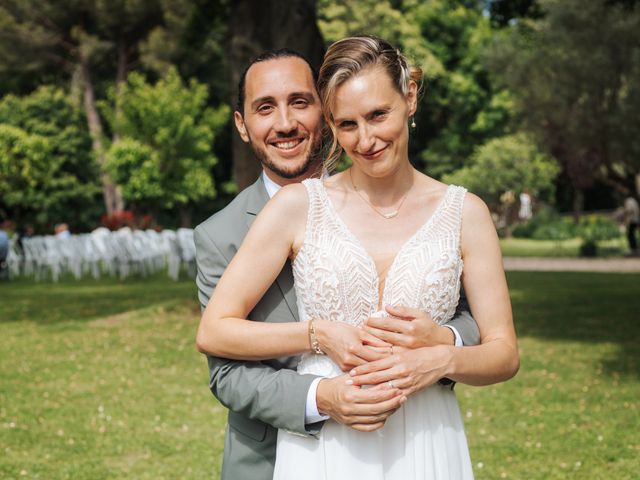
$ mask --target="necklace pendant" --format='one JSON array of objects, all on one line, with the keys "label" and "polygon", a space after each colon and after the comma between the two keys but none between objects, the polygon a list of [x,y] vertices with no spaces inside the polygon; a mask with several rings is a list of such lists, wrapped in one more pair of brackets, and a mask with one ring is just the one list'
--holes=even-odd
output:
[{"label": "necklace pendant", "polygon": [[398,215],[399,211],[400,210],[396,210],[388,213],[382,213],[382,215],[385,219],[389,219],[393,218]]}]

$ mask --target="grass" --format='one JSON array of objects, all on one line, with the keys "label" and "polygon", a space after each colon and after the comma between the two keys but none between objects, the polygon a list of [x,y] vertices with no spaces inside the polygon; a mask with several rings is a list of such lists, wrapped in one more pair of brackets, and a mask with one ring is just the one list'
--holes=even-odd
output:
[{"label": "grass", "polygon": [[[218,478],[224,434],[225,411],[208,393],[206,364],[192,346],[199,314],[192,281],[174,282],[158,277],[121,283],[113,280],[37,284],[24,280],[0,286],[0,478],[85,479],[185,479]],[[477,479],[635,478],[640,470],[640,406],[638,294],[640,275],[512,272],[509,279],[522,358],[522,369],[516,378],[504,384],[480,388],[456,386],[465,422]]]},{"label": "grass", "polygon": [[193,341],[199,315],[194,298],[196,290],[192,281],[171,282],[162,277],[149,280],[120,283],[115,281],[50,284],[34,284],[24,281],[0,287],[0,356],[2,363],[0,376],[0,478],[83,479],[176,479],[211,478],[220,465],[226,415],[223,408],[214,401],[207,389],[207,370],[205,361],[195,350]]},{"label": "grass", "polygon": [[[544,257],[575,257],[579,256],[579,250],[582,239],[575,238],[562,241],[546,240],[538,240],[519,238],[502,238],[500,240],[503,256]],[[622,256],[628,251],[626,240],[622,238],[599,242],[598,247],[598,256],[602,257],[613,256]]]}]

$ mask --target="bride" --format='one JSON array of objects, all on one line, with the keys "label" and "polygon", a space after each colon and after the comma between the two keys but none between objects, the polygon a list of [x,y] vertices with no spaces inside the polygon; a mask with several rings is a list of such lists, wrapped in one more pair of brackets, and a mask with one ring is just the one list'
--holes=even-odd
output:
[{"label": "bride", "polygon": [[[403,55],[382,39],[363,35],[337,41],[327,51],[317,82],[325,118],[334,138],[329,160],[336,160],[344,150],[353,163],[352,167],[325,180],[313,179],[282,188],[259,215],[241,247],[221,279],[203,315],[198,332],[198,349],[216,356],[252,360],[303,354],[298,371],[329,377],[343,376],[345,382],[364,388],[401,389],[400,407],[376,432],[357,431],[329,419],[316,439],[279,431],[275,479],[425,479],[464,479],[473,477],[465,434],[454,391],[436,384],[443,377],[477,386],[506,380],[517,372],[519,361],[509,299],[496,233],[484,202],[460,187],[445,185],[413,169],[408,158],[409,125],[413,123],[421,70],[409,67]],[[445,323],[453,316],[462,283],[481,333],[481,346],[460,348],[441,345],[410,350],[372,346],[383,358],[357,367],[345,375],[328,355],[323,355],[322,338],[339,337],[341,324],[362,325],[370,316],[387,315],[387,308],[400,304],[428,312],[436,323]],[[288,258],[292,260],[300,322],[274,324],[244,320],[278,274]]]}]

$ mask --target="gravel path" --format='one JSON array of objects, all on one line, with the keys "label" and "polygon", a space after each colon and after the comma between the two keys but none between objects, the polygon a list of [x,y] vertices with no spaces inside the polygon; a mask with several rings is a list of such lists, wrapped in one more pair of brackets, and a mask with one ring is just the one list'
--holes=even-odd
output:
[{"label": "gravel path", "polygon": [[566,258],[540,257],[504,257],[504,264],[505,270],[518,271],[567,271],[590,272],[609,272],[636,273],[640,272],[640,258],[636,257],[630,258]]}]

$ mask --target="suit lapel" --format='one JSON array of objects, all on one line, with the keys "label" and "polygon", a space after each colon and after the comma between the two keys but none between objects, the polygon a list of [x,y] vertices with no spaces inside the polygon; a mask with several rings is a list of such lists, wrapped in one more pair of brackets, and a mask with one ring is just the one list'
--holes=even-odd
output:
[{"label": "suit lapel", "polygon": [[[246,218],[247,232],[258,214],[269,200],[269,197],[261,174],[257,180],[250,188],[250,193],[247,199]],[[276,283],[293,317],[298,321],[298,315],[291,263],[287,261],[282,270],[276,279]]]}]

